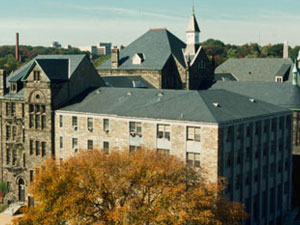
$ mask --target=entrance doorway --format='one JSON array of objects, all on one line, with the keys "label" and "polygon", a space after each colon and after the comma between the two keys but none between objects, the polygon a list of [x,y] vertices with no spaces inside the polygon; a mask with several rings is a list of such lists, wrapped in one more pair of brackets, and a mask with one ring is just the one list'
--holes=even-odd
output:
[{"label": "entrance doorway", "polygon": [[18,192],[19,201],[24,202],[25,202],[25,183],[23,179],[21,177],[18,182],[18,190],[19,194]]}]

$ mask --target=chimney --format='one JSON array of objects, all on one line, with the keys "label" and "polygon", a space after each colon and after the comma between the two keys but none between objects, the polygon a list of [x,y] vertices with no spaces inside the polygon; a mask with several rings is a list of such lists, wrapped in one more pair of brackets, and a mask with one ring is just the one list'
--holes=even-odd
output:
[{"label": "chimney", "polygon": [[116,69],[117,68],[119,67],[119,50],[116,46],[112,48],[111,51],[111,60],[112,68]]},{"label": "chimney", "polygon": [[283,58],[288,58],[288,43],[289,42],[285,41],[283,47]]},{"label": "chimney", "polygon": [[18,61],[20,61],[19,54],[19,33],[16,33],[16,52],[15,53],[17,62]]},{"label": "chimney", "polygon": [[0,96],[4,96],[6,87],[6,71],[2,69],[0,71]]}]

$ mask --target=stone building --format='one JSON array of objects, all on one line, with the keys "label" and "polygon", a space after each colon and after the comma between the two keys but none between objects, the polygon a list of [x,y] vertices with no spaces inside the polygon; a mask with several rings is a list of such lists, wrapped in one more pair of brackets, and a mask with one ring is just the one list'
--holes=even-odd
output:
[{"label": "stone building", "polygon": [[291,164],[292,114],[289,110],[255,99],[223,90],[195,91],[115,88],[107,88],[103,87],[91,92],[81,102],[73,102],[55,111],[55,152],[57,159],[63,160],[74,155],[79,151],[98,149],[106,153],[116,150],[122,150],[137,151],[143,147],[165,154],[176,155],[195,167],[200,167],[207,172],[207,177],[212,181],[216,181],[220,177],[227,177],[229,182],[228,188],[225,194],[232,200],[243,202],[251,216],[244,224],[279,224],[290,211],[291,191]]},{"label": "stone building", "polygon": [[5,198],[5,202],[21,202],[30,201],[27,197],[28,186],[33,177],[33,172],[36,167],[46,159],[55,154],[54,137],[54,110],[58,108],[76,96],[89,89],[95,87],[104,86],[104,82],[99,76],[85,55],[50,55],[46,56],[39,56],[32,60],[20,69],[10,76],[6,78],[6,74],[2,69],[0,72],[0,133],[1,137],[0,141],[1,153],[1,180],[7,182],[7,186],[9,191]]},{"label": "stone building", "polygon": [[120,76],[139,76],[155,88],[162,89],[198,89],[207,81],[213,80],[213,67],[204,50],[200,45],[200,37],[199,39],[200,30],[196,19],[193,13],[189,22],[186,33],[187,39],[187,44],[186,44],[165,28],[151,29],[121,51],[117,48],[113,48],[111,54],[111,59],[101,65],[97,69],[99,74],[103,77],[109,76],[112,82],[114,78],[118,80]]}]

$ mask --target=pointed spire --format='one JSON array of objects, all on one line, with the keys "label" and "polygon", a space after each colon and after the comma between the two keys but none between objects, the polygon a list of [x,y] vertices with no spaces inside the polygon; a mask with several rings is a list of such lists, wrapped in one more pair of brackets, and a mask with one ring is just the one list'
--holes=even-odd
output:
[{"label": "pointed spire", "polygon": [[297,62],[295,61],[293,69],[292,73],[293,71],[293,80],[292,84],[294,85],[298,85],[298,73]]},{"label": "pointed spire", "polygon": [[194,10],[194,6],[193,4],[192,11],[192,15],[191,17],[186,31],[189,32],[200,32],[200,31],[195,15]]}]

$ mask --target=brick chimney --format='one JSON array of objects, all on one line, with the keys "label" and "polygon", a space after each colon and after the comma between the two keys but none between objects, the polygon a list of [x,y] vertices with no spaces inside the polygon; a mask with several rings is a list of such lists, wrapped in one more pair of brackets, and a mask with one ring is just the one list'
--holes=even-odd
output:
[{"label": "brick chimney", "polygon": [[19,55],[20,57],[19,52],[19,33],[16,33],[16,49],[14,50],[16,50],[15,54],[17,62],[18,61],[20,61],[20,59]]},{"label": "brick chimney", "polygon": [[6,87],[6,71],[2,69],[0,71],[0,96],[4,96]]},{"label": "brick chimney", "polygon": [[115,69],[119,67],[119,50],[116,46],[112,48],[111,51],[111,60],[112,68],[116,68]]}]

